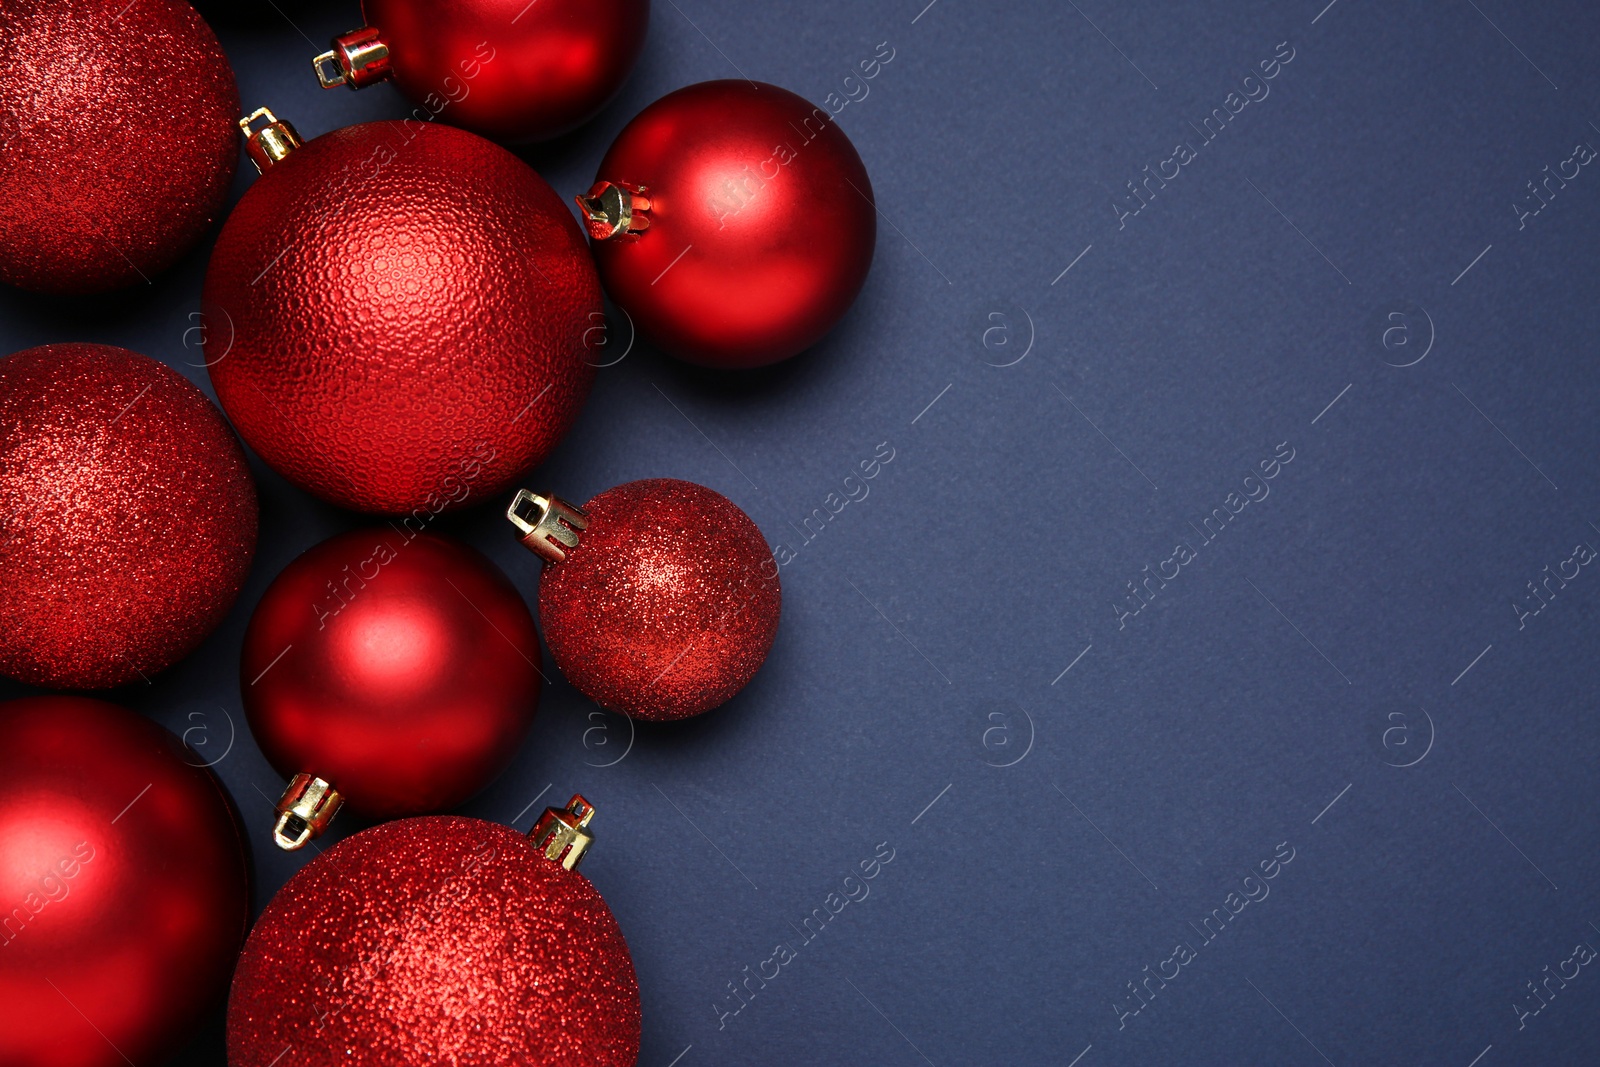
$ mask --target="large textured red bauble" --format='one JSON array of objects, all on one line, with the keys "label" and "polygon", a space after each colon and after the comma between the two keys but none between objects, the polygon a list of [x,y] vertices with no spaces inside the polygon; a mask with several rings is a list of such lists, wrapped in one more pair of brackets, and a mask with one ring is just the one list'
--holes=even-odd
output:
[{"label": "large textured red bauble", "polygon": [[[598,280],[573,216],[539,175],[503,148],[461,130],[412,122],[377,122],[337,130],[296,148],[270,166],[231,213],[213,253],[204,289],[207,363],[220,400],[246,442],[289,481],[335,504],[370,513],[428,515],[497,493],[547,455],[574,420],[594,378],[589,349],[605,338]],[[263,134],[256,133],[250,148],[259,159]],[[266,127],[279,139],[284,123]]]},{"label": "large textured red bauble", "polygon": [[444,816],[411,819],[380,825],[344,840],[306,865],[273,899],[255,926],[235,973],[227,1017],[230,1067],[387,1067],[428,1064],[497,1067],[634,1067],[641,1031],[638,986],[627,945],[609,908],[589,881],[510,828],[474,819]]},{"label": "large textured red bauble", "polygon": [[[754,522],[727,498],[701,485],[673,479],[649,479],[624,484],[593,497],[566,526],[568,542],[552,555],[539,527],[524,536],[524,544],[547,557],[538,592],[540,617],[553,658],[567,679],[595,703],[646,720],[675,720],[699,714],[725,703],[755,675],[776,637],[782,603],[777,564]],[[557,502],[553,515],[571,507]]]},{"label": "large textured red bauble", "polygon": [[623,129],[600,164],[595,187],[578,201],[588,219],[595,255],[606,289],[648,339],[679,358],[712,367],[741,368],[764,365],[791,357],[819,340],[848,310],[866,279],[875,247],[876,221],[872,187],[858,154],[828,112],[778,87],[741,81],[712,81],[679,89],[646,108]]},{"label": "large textured red bauble", "polygon": [[116,705],[76,697],[39,697],[0,704],[0,943],[0,1063],[33,1067],[119,1067],[164,1061],[193,1036],[194,1027],[218,1000],[243,940],[250,915],[246,860],[237,820],[217,780],[177,738],[150,721]]},{"label": "large textured red bauble", "polygon": [[444,537],[385,526],[342,534],[311,548],[282,571],[263,596],[247,629],[240,661],[244,708],[255,738],[269,761],[287,779],[303,773],[326,781],[360,814],[381,819],[449,809],[470,798],[509,765],[536,712],[540,686],[538,637],[531,614],[505,575],[475,549]]},{"label": "large textured red bauble", "polygon": [[395,0],[362,0],[365,27],[334,39],[332,49],[315,60],[318,78],[326,89],[342,84],[357,89],[390,76],[417,106],[414,116],[422,121],[437,119],[501,141],[543,140],[570,130],[590,118],[621,89],[642,49],[649,20],[649,0]]},{"label": "large textured red bauble", "polygon": [[65,688],[105,688],[146,678],[182,658],[215,628],[232,605],[249,571],[257,534],[257,499],[241,448],[216,408],[187,379],[155,360],[118,348],[88,344],[61,344],[33,348],[0,360],[0,640],[0,673],[31,684]]},{"label": "large textured red bauble", "polygon": [[38,292],[76,294],[101,292],[149,280],[193,246],[220,211],[236,166],[238,97],[230,67],[208,25],[186,2],[171,0],[8,0],[0,6],[0,215],[0,281]]}]

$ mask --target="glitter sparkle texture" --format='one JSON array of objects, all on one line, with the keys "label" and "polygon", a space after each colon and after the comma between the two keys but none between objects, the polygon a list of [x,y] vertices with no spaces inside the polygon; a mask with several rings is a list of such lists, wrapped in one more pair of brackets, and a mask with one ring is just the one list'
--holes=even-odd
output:
[{"label": "glitter sparkle texture", "polygon": [[395,1067],[417,1064],[482,1067],[632,1067],[638,1056],[641,1026],[638,986],[627,945],[608,907],[588,879],[545,858],[524,836],[504,826],[463,817],[435,816],[390,822],[350,837],[308,864],[275,897],[253,930],[235,975],[227,1019],[230,1067],[267,1067],[275,1062],[303,1067]]},{"label": "glitter sparkle texture", "polygon": [[0,575],[0,673],[28,683],[61,688],[105,688],[145,679],[185,656],[211,632],[231,607],[249,571],[257,534],[257,495],[240,447],[218,410],[183,376],[150,358],[108,345],[68,344],[33,348],[0,360]]},{"label": "glitter sparkle texture", "polygon": [[95,293],[147,282],[197,242],[220,212],[238,161],[238,96],[230,66],[212,32],[197,12],[181,0],[7,0],[0,4],[0,208],[0,281],[38,292],[65,294]]},{"label": "glitter sparkle texture", "polygon": [[778,567],[758,527],[739,507],[711,489],[675,478],[634,481],[599,494],[585,505],[589,525],[563,563],[546,565],[540,581],[539,611],[547,642],[558,666],[573,685],[600,705],[646,720],[679,719],[699,714],[725,703],[756,674],[776,637],[781,607]]}]

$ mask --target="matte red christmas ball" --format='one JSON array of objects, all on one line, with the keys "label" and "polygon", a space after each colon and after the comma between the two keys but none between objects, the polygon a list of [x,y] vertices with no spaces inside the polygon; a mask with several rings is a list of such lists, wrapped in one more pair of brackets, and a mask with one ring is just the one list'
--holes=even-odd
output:
[{"label": "matte red christmas ball", "polygon": [[340,129],[301,145],[291,127],[260,111],[268,124],[249,137],[248,149],[265,171],[232,212],[216,245],[205,282],[206,358],[219,399],[247,443],[272,467],[302,488],[330,502],[360,511],[427,517],[494,494],[547,455],[574,421],[594,379],[589,349],[605,339],[599,284],[579,229],[559,198],[532,169],[504,149],[460,129],[413,122],[376,122]]},{"label": "matte red christmas ball", "polygon": [[465,544],[407,526],[352,531],[312,547],[285,568],[264,594],[247,628],[241,659],[241,682],[245,712],[262,753],[290,783],[279,804],[275,840],[284,849],[299,848],[324,829],[343,802],[368,818],[383,819],[453,808],[471,797],[506,769],[537,711],[540,684],[538,635],[531,615],[516,589],[492,562]]},{"label": "matte red christmas ball", "polygon": [[186,2],[173,0],[8,0],[0,6],[0,223],[0,280],[38,293],[93,294],[150,280],[196,243],[222,208],[238,157],[234,120],[240,107],[231,69],[211,29]]},{"label": "matte red christmas ball", "polygon": [[0,638],[0,673],[27,683],[58,688],[106,688],[146,679],[187,655],[221,622],[235,600],[251,565],[257,533],[257,499],[241,448],[215,406],[187,379],[155,360],[123,349],[94,344],[60,344],[34,348],[0,359]]},{"label": "matte red christmas ball", "polygon": [[817,342],[850,308],[866,279],[875,247],[876,215],[871,184],[856,150],[827,111],[773,85],[728,80],[700,83],[675,91],[646,108],[623,129],[602,160],[593,189],[579,198],[606,290],[648,339],[682,360],[713,367],[746,369],[787,359]]},{"label": "matte red christmas ball", "polygon": [[6,910],[0,917],[0,1063],[31,1067],[116,1067],[163,1062],[193,1037],[194,1028],[219,999],[247,930],[249,907],[246,858],[236,817],[219,783],[194,754],[169,732],[129,710],[96,700],[51,696],[0,703],[0,898]]},{"label": "matte red christmas ball", "polygon": [[730,500],[706,487],[673,478],[630,482],[600,493],[580,509],[555,498],[520,491],[507,512],[524,545],[546,560],[540,580],[539,614],[552,655],[567,680],[597,704],[645,720],[674,720],[701,714],[728,701],[757,673],[776,637],[781,608],[779,567],[756,524]]},{"label": "matte red christmas ball", "polygon": [[592,884],[573,869],[592,839],[586,827],[593,811],[580,795],[564,810],[548,809],[529,836],[481,820],[444,816],[408,819],[377,826],[345,839],[306,865],[274,898],[254,927],[235,973],[227,1015],[230,1067],[390,1067],[431,1064],[501,1067],[634,1067],[639,1051],[641,1027],[638,985],[627,945],[612,913]]},{"label": "matte red christmas ball", "polygon": [[422,121],[440,120],[503,141],[544,140],[572,129],[596,114],[622,88],[642,49],[650,17],[648,0],[362,0],[365,26],[333,39],[332,49],[313,60],[318,79],[325,89],[345,85],[355,90],[390,77],[417,106],[412,115]]}]

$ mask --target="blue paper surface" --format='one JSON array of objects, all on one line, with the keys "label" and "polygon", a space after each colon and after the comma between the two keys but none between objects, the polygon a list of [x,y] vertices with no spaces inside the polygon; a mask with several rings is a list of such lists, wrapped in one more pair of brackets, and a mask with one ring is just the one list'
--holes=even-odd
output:
[{"label": "blue paper surface", "polygon": [[[817,349],[769,371],[737,378],[685,369],[640,345],[601,375],[580,423],[531,483],[579,500],[629,479],[666,475],[708,484],[741,505],[785,554],[783,629],[757,680],[724,709],[682,725],[631,727],[556,681],[514,766],[462,812],[527,828],[543,807],[581,790],[598,808],[586,868],[628,935],[644,994],[644,1065],[781,1064],[1591,1064],[1600,1060],[1600,974],[1580,960],[1600,939],[1594,656],[1600,569],[1577,560],[1600,541],[1595,327],[1600,168],[1575,162],[1575,146],[1600,146],[1599,8],[1583,3],[1321,1],[762,3],[671,0],[656,4],[645,56],[621,98],[578,134],[521,153],[566,197],[587,188],[609,139],[646,103],[691,81],[747,75],[828,102],[863,155],[881,213],[877,259],[857,307]],[[308,857],[271,847],[269,807],[283,785],[248,737],[238,699],[238,645],[255,600],[295,554],[364,520],[309,499],[251,457],[263,497],[260,552],[241,602],[203,649],[147,687],[115,693],[213,756],[253,835],[257,911]],[[393,88],[321,92],[308,59],[360,20],[356,3],[251,3],[207,9],[237,72],[245,108],[268,105],[307,136],[410,109]],[[208,246],[148,287],[113,299],[56,301],[0,292],[0,351],[65,340],[116,343],[167,361],[213,395],[191,340]],[[539,567],[498,516],[502,501],[438,522],[493,557],[531,599]],[[861,461],[889,452],[867,496],[832,514],[828,502]],[[218,1022],[180,1062],[224,1063]],[[887,44],[894,56],[867,82],[856,67]]]}]

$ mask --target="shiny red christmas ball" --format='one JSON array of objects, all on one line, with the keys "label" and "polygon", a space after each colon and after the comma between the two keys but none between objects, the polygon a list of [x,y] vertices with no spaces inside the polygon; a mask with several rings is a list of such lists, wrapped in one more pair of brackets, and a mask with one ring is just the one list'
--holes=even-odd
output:
[{"label": "shiny red christmas ball", "polygon": [[[285,778],[303,776],[328,783],[355,811],[374,819],[446,810],[465,801],[505,770],[537,712],[540,684],[538,635],[531,614],[512,584],[494,564],[464,543],[411,529],[409,524],[348,532],[311,548],[286,567],[264,594],[247,628],[241,659],[242,698],[251,729],[264,755]],[[321,830],[338,806],[302,810],[280,823],[281,847],[296,847]],[[280,810],[288,813],[300,796],[293,782]]]},{"label": "shiny red christmas ball", "polygon": [[123,349],[90,343],[35,347],[0,360],[0,673],[33,685],[67,688],[104,688],[146,679],[184,657],[216,627],[231,607],[248,573],[257,534],[257,499],[241,448],[215,406],[189,381],[159,362]]},{"label": "shiny red christmas ball", "polygon": [[[625,939],[604,900],[587,879],[564,866],[583,843],[581,797],[566,812],[547,811],[534,834],[554,823],[555,835],[539,844],[505,826],[461,817],[414,818],[377,826],[342,841],[303,867],[273,899],[254,928],[235,972],[228,1012],[229,1067],[391,1067],[402,1064],[448,1064],[499,1067],[634,1067],[641,1033],[638,985]],[[568,833],[580,835],[570,849],[563,840]]]},{"label": "shiny red christmas ball", "polygon": [[640,54],[649,22],[649,0],[362,0],[366,26],[334,39],[332,49],[317,57],[314,64],[322,86],[360,88],[390,77],[416,105],[415,119],[448,122],[501,141],[543,140],[568,131],[595,115],[620,90]]},{"label": "shiny red christmas ball", "polygon": [[150,280],[196,243],[221,210],[237,163],[236,120],[240,104],[229,64],[205,20],[180,0],[8,0],[0,6],[0,215],[0,280],[38,293],[92,294]]},{"label": "shiny red christmas ball", "polygon": [[177,738],[149,720],[116,705],[75,697],[40,697],[0,703],[0,927],[0,1063],[33,1067],[108,1067],[163,1062],[192,1037],[195,1025],[220,998],[248,926],[249,898],[244,846],[233,810],[217,780]]},{"label": "shiny red christmas ball", "polygon": [[748,683],[763,663],[777,633],[781,607],[779,567],[755,523],[727,498],[701,485],[673,479],[647,479],[608,489],[579,509],[552,498],[520,493],[507,515],[523,533],[522,542],[547,560],[540,579],[539,614],[552,655],[567,680],[597,704],[645,720],[674,720],[701,714],[726,702]]},{"label": "shiny red christmas ball", "polygon": [[731,80],[700,83],[676,91],[650,105],[625,127],[604,157],[589,195],[577,198],[589,224],[595,257],[608,293],[631,315],[641,333],[666,351],[689,362],[723,368],[756,367],[789,358],[818,341],[849,309],[866,279],[875,247],[876,221],[872,187],[855,148],[826,111],[776,86]]},{"label": "shiny red christmas ball", "polygon": [[267,115],[268,125],[250,137],[250,153],[267,168],[229,217],[213,253],[204,289],[207,363],[220,400],[247,443],[288,480],[333,503],[360,511],[429,516],[500,492],[521,472],[543,460],[575,419],[595,376],[589,349],[604,340],[598,280],[573,216],[537,174],[505,149],[459,129],[411,122],[377,122],[340,129],[299,146],[290,128]]}]

